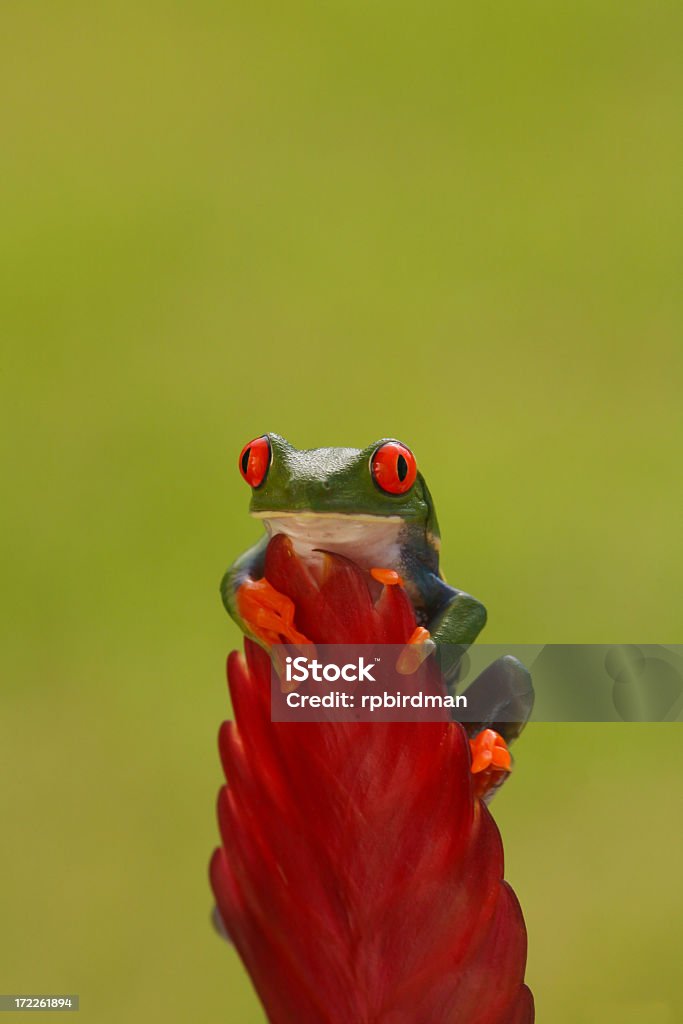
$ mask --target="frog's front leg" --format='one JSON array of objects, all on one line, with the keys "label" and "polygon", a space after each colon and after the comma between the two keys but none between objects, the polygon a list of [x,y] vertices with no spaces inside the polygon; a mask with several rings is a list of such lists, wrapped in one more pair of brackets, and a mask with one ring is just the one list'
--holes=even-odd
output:
[{"label": "frog's front leg", "polygon": [[228,569],[221,581],[220,590],[223,603],[228,613],[239,628],[246,632],[251,632],[239,610],[238,603],[238,593],[245,582],[258,580],[263,577],[268,539],[267,535],[237,559]]},{"label": "frog's front leg", "polygon": [[221,593],[225,607],[238,626],[249,636],[268,648],[275,644],[283,642],[297,644],[309,643],[308,639],[296,629],[294,624],[295,608],[293,601],[270,584],[264,575],[266,550],[270,539],[266,537],[236,561],[224,576],[221,585]]}]

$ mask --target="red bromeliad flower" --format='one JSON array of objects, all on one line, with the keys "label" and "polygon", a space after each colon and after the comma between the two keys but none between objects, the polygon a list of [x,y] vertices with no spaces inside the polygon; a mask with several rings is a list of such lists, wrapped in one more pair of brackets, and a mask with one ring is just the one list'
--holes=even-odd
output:
[{"label": "red bromeliad flower", "polygon": [[[533,999],[524,982],[526,932],[518,902],[504,879],[501,837],[480,796],[496,785],[509,766],[509,756],[490,729],[470,744],[463,726],[452,721],[383,723],[279,723],[270,721],[270,656],[264,648],[246,639],[245,658],[233,651],[227,665],[235,721],[223,723],[218,743],[228,784],[219,792],[218,813],[222,843],[211,860],[211,879],[220,919],[245,964],[272,1024],[533,1024]],[[289,540],[280,534],[269,543],[263,582],[251,583],[240,597],[263,642],[368,643],[409,643],[417,628],[412,606],[398,578],[371,574],[338,555],[325,555],[321,572],[299,560]]]}]

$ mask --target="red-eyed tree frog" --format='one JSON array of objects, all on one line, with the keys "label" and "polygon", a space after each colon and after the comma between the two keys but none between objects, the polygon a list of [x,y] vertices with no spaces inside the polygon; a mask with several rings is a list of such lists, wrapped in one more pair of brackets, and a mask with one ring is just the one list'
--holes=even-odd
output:
[{"label": "red-eyed tree frog", "polygon": [[[439,569],[440,531],[431,495],[410,448],[399,440],[386,437],[362,449],[338,448],[296,449],[278,434],[269,433],[256,438],[243,447],[239,457],[240,472],[251,488],[250,513],[264,522],[265,536],[232,564],[222,580],[221,593],[227,611],[244,632],[263,644],[263,631],[245,615],[239,596],[249,586],[261,619],[264,623],[271,613],[277,619],[278,631],[294,643],[303,640],[275,591],[262,581],[266,548],[274,534],[286,533],[300,556],[315,560],[321,550],[343,555],[369,571],[381,582],[401,581],[413,605],[420,632],[414,639],[443,651],[442,667],[447,677],[454,680],[462,653],[476,639],[486,622],[486,609],[476,598],[445,583]],[[491,725],[509,741],[519,733],[531,710],[532,692],[528,673],[515,658],[500,658],[467,690],[476,699],[486,695],[486,710],[477,726],[482,733]],[[497,722],[501,707],[519,709],[519,722]],[[468,732],[477,733],[473,724]]]}]

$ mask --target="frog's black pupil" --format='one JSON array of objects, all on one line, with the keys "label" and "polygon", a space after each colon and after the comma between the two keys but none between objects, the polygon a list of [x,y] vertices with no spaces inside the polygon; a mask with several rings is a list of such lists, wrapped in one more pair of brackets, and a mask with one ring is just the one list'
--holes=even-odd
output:
[{"label": "frog's black pupil", "polygon": [[408,474],[408,466],[407,461],[404,456],[400,454],[397,460],[397,473],[400,481],[403,482]]},{"label": "frog's black pupil", "polygon": [[248,447],[243,453],[241,462],[242,470],[246,477],[251,449],[252,447]]}]

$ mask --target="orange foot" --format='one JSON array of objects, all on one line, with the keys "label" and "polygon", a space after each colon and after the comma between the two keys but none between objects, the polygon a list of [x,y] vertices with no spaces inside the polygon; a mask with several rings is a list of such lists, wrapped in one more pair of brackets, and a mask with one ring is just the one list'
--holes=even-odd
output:
[{"label": "orange foot", "polygon": [[247,579],[239,587],[236,595],[238,612],[248,630],[269,646],[280,643],[309,644],[310,640],[296,629],[294,624],[295,606],[291,599],[274,588],[266,579],[257,580]]},{"label": "orange foot", "polygon": [[504,738],[492,729],[485,729],[470,741],[472,756],[471,773],[476,774],[490,767],[499,769],[509,772],[511,768],[511,756]]},{"label": "orange foot", "polygon": [[491,729],[485,729],[475,737],[469,740],[472,756],[471,771],[473,775],[473,783],[475,796],[486,801],[491,797],[496,789],[503,784],[511,769],[511,756],[505,740],[498,733]]}]

